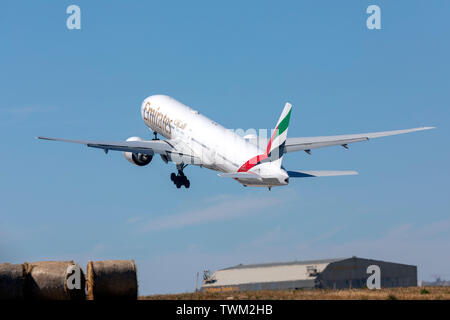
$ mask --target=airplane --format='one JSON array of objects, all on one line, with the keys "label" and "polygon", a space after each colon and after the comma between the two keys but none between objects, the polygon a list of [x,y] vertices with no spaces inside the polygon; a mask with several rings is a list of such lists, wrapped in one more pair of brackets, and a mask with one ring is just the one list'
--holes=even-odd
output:
[{"label": "airplane", "polygon": [[[312,149],[334,146],[341,146],[347,149],[349,144],[376,138],[432,129],[435,127],[423,127],[400,130],[356,134],[312,137],[287,137],[292,108],[291,103],[286,103],[275,128],[272,132],[268,141],[253,134],[243,136],[232,130],[227,129],[193,109],[166,95],[153,95],[146,98],[143,102],[140,110],[142,119],[148,128],[153,132],[154,136],[153,140],[145,140],[139,137],[131,137],[124,141],[117,142],[63,139],[38,136],[39,139],[66,142],[86,145],[90,147],[103,149],[106,154],[109,150],[122,151],[126,160],[137,166],[147,166],[157,153],[165,163],[172,162],[176,164],[177,173],[171,173],[170,178],[179,190],[183,185],[186,189],[190,187],[190,181],[183,172],[188,164],[207,168],[219,172],[219,177],[235,179],[244,186],[255,187],[267,187],[270,191],[272,187],[288,185],[291,178],[354,175],[359,174],[355,171],[324,171],[288,170],[282,166],[283,156],[287,153],[298,151],[303,151],[310,154]],[[158,138],[158,133],[166,139],[162,140]]]}]

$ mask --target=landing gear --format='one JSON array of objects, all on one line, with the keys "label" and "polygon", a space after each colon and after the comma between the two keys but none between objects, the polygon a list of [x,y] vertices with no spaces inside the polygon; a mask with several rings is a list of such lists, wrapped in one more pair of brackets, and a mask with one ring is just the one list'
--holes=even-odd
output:
[{"label": "landing gear", "polygon": [[159,140],[159,138],[157,136],[158,133],[155,131],[152,133],[154,134],[154,138],[151,140]]},{"label": "landing gear", "polygon": [[180,186],[185,186],[183,187],[188,188],[190,187],[190,182],[186,176],[184,175],[183,170],[187,165],[186,165],[180,164],[182,165],[177,165],[178,173],[179,174],[171,173],[170,177],[171,181],[175,184],[178,189],[182,187]]}]

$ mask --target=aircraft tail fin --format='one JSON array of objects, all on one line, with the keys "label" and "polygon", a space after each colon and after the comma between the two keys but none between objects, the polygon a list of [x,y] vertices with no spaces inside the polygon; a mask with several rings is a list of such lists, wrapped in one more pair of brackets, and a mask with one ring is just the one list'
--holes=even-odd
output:
[{"label": "aircraft tail fin", "polygon": [[284,108],[281,114],[275,129],[272,133],[272,135],[267,145],[266,152],[271,162],[277,164],[280,168],[282,163],[282,158],[285,152],[285,146],[292,107],[291,103],[286,103]]},{"label": "aircraft tail fin", "polygon": [[285,146],[290,118],[292,106],[290,103],[286,103],[282,113],[279,119],[276,127],[273,131],[270,139],[263,154],[256,155],[244,163],[238,170],[238,172],[246,172],[253,168],[254,166],[270,162],[281,167],[282,159],[283,155],[285,152]]}]

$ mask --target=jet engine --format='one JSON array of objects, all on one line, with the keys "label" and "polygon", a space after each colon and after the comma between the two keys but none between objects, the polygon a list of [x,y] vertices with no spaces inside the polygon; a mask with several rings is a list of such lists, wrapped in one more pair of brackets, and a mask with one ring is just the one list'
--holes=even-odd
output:
[{"label": "jet engine", "polygon": [[[153,157],[153,155],[143,154],[141,153],[123,152],[123,154],[126,160],[127,160],[131,163],[138,166],[143,166],[148,165],[151,161]],[[139,137],[131,137],[126,140],[127,141],[144,141]]]}]

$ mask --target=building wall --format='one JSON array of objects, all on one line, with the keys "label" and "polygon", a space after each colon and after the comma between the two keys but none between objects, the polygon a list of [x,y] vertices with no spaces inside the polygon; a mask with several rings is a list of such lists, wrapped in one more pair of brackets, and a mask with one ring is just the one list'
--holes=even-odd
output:
[{"label": "building wall", "polygon": [[[280,290],[310,288],[315,288],[316,275],[312,275],[308,268],[311,267],[318,273],[322,272],[330,263],[319,261],[314,261],[307,264],[295,263],[288,263],[284,265],[279,265],[239,267],[234,267],[217,271],[212,275],[213,282],[204,284],[202,290],[213,291],[217,291],[219,287],[221,291],[240,290]],[[207,289],[212,287],[212,290]]]},{"label": "building wall", "polygon": [[371,275],[367,273],[367,267],[371,265],[376,265],[380,267],[381,279],[381,287],[398,287],[417,286],[417,268],[416,266],[393,263],[375,260],[358,258],[349,258],[341,261],[330,263],[318,277],[318,288],[333,288],[337,289],[346,288],[359,288],[366,287],[367,278]]},{"label": "building wall", "polygon": [[[316,278],[310,275],[307,268],[310,265],[304,264],[285,264],[287,265],[246,267],[238,268],[230,268],[216,271],[213,275],[216,281],[213,285],[218,286],[233,285],[247,283],[274,282],[281,282],[301,280],[310,280]],[[328,263],[317,263],[313,265],[317,272],[322,272],[328,265]]]}]

